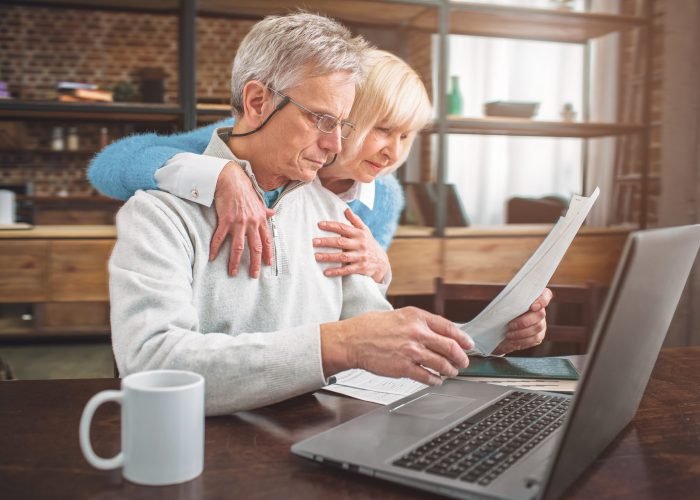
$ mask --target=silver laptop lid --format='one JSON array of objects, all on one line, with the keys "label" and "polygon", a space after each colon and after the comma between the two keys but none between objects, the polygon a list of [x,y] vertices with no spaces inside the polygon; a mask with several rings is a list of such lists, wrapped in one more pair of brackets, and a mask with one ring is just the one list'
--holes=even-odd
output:
[{"label": "silver laptop lid", "polygon": [[630,234],[593,336],[589,350],[587,365],[570,411],[570,415],[557,452],[552,459],[542,498],[558,498],[601,453],[632,419],[636,412],[700,246],[700,225],[639,231]]}]

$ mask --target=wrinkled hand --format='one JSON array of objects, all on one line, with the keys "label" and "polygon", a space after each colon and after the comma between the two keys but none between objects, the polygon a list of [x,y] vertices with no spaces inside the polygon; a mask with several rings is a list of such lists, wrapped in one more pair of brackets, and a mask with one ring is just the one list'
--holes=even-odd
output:
[{"label": "wrinkled hand", "polygon": [[324,221],[317,223],[320,229],[336,233],[341,236],[335,237],[314,238],[313,243],[314,247],[338,248],[342,252],[315,252],[315,257],[318,262],[331,262],[340,263],[340,266],[327,269],[324,273],[327,276],[344,276],[352,274],[360,274],[370,276],[378,283],[382,283],[390,268],[389,260],[387,254],[374,238],[371,232],[358,216],[348,208],[344,213],[351,225],[335,221]]},{"label": "wrinkled hand", "polygon": [[250,277],[258,278],[261,266],[261,258],[266,265],[270,265],[272,260],[272,241],[268,227],[267,218],[273,216],[275,212],[265,207],[244,170],[236,163],[232,161],[223,168],[218,178],[215,193],[215,206],[217,214],[217,226],[210,244],[210,262],[216,258],[226,238],[230,235],[232,240],[228,266],[229,275],[234,276],[238,273],[241,257],[247,240],[250,257]]},{"label": "wrinkled hand", "polygon": [[430,385],[439,385],[443,380],[426,368],[448,377],[456,376],[459,368],[468,366],[468,359],[464,351],[473,348],[474,344],[470,337],[459,329],[449,320],[414,307],[407,307],[398,310],[363,314],[346,320],[321,325],[321,343],[324,373],[328,376],[350,368],[361,368],[382,376],[405,377]]},{"label": "wrinkled hand", "polygon": [[509,324],[505,340],[495,349],[494,354],[506,354],[513,351],[524,349],[538,345],[543,341],[546,331],[546,308],[549,304],[554,294],[546,287],[542,294],[537,298],[528,311],[513,320]]}]

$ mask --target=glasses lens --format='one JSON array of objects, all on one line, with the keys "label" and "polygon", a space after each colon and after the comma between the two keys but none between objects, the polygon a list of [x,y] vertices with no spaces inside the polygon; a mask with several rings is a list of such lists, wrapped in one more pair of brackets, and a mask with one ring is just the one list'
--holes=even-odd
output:
[{"label": "glasses lens", "polygon": [[347,122],[342,122],[341,125],[341,136],[343,139],[347,139],[352,133],[354,131],[354,127],[351,123]]},{"label": "glasses lens", "polygon": [[317,126],[322,132],[327,133],[332,133],[335,129],[339,121],[336,118],[329,115],[321,115],[318,120]]}]

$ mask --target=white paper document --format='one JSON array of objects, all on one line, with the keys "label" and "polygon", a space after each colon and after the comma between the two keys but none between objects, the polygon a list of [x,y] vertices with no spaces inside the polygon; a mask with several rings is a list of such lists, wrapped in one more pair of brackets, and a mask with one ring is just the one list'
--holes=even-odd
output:
[{"label": "white paper document", "polygon": [[352,369],[340,373],[335,376],[336,382],[323,388],[325,390],[342,394],[359,399],[376,403],[387,405],[427,387],[426,385],[407,378],[395,378],[379,376],[360,369]]},{"label": "white paper document", "polygon": [[475,318],[466,324],[458,325],[461,329],[469,334],[476,344],[473,353],[489,356],[504,339],[509,322],[527,311],[544,290],[593,205],[599,194],[598,187],[589,197],[573,196],[565,216],[560,218],[542,243],[496,298]]},{"label": "white paper document", "polygon": [[[407,378],[398,378],[382,377],[360,369],[351,369],[336,375],[336,383],[324,387],[323,390],[342,394],[357,399],[385,405],[390,404],[427,387],[423,384]],[[475,382],[484,382],[499,385],[534,390],[564,392],[575,392],[577,380],[514,379],[508,378],[476,377],[455,377],[459,379]]]}]

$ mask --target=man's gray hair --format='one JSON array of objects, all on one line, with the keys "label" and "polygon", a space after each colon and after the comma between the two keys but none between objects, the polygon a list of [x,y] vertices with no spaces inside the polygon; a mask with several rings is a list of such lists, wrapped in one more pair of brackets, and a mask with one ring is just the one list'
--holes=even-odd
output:
[{"label": "man's gray hair", "polygon": [[231,103],[234,116],[239,117],[243,115],[243,90],[246,83],[252,80],[258,80],[275,89],[282,92],[301,83],[306,78],[342,71],[348,72],[351,80],[358,84],[363,76],[363,56],[368,46],[365,40],[359,36],[354,37],[348,29],[339,23],[326,17],[304,12],[300,12],[284,16],[270,16],[255,24],[242,41],[233,62],[231,84]]}]

